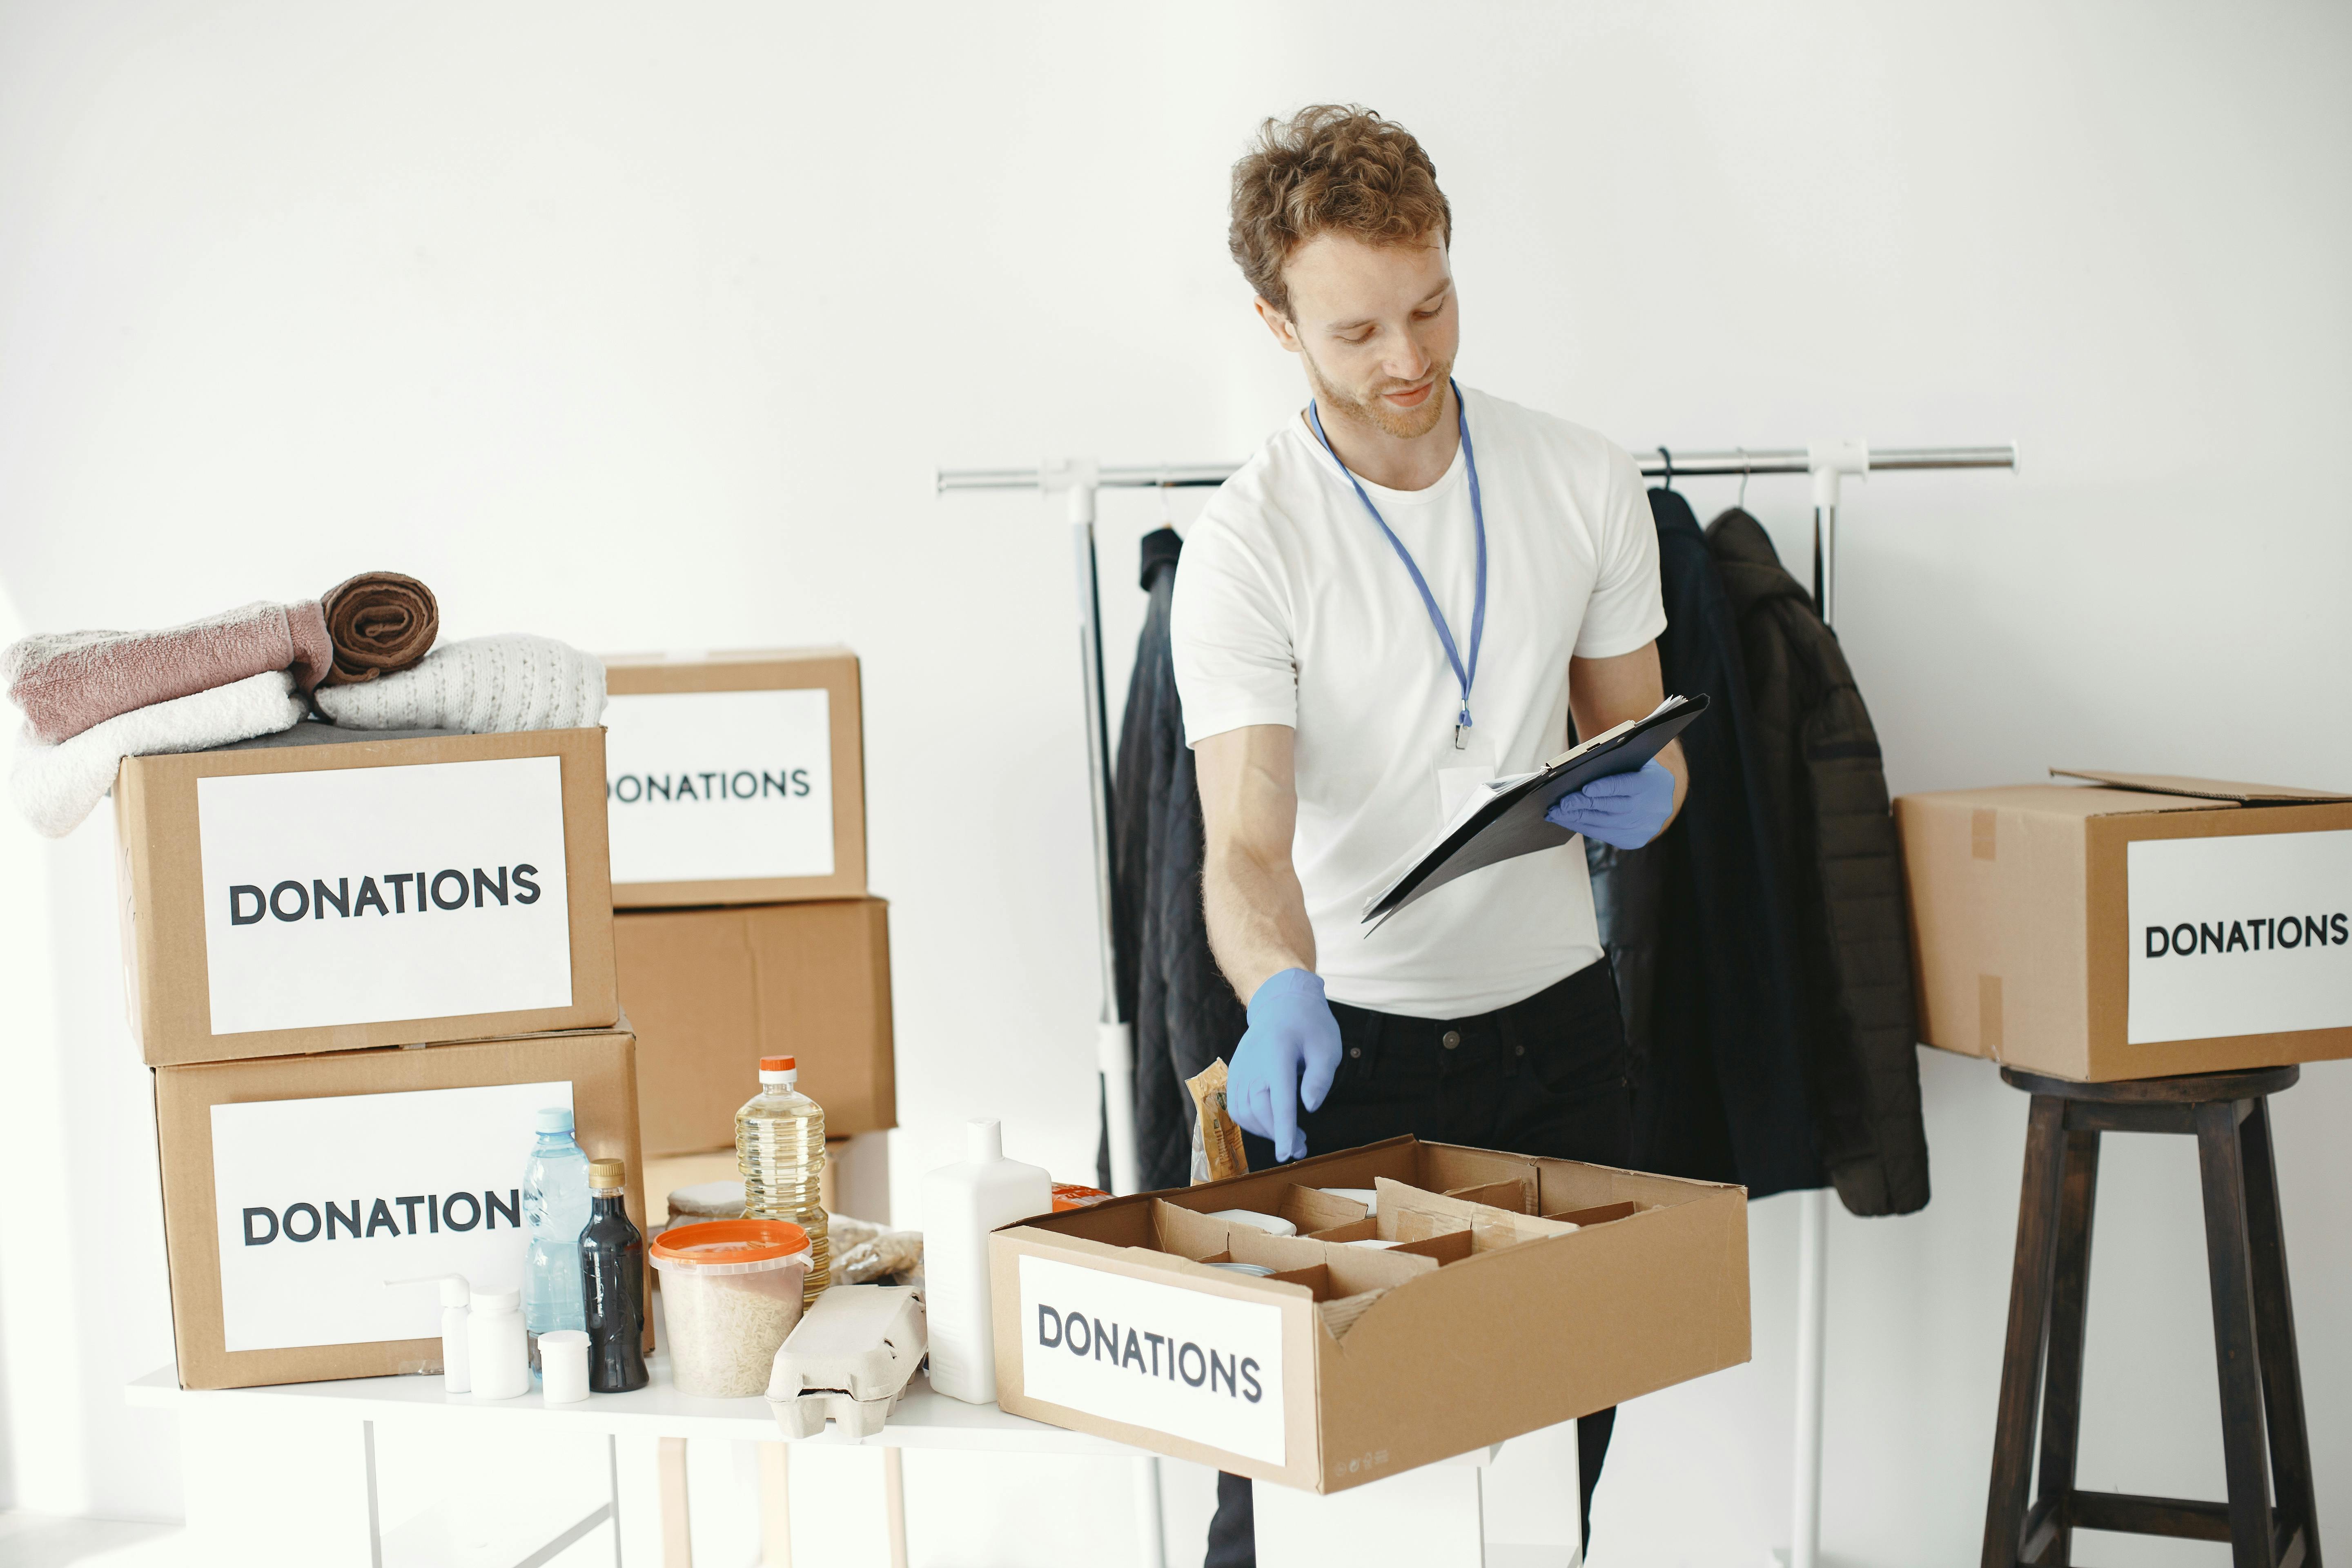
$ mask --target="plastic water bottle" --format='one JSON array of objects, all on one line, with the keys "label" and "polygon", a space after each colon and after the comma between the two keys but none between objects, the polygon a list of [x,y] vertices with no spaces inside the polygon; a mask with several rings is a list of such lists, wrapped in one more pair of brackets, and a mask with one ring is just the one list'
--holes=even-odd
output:
[{"label": "plastic water bottle", "polygon": [[573,1140],[573,1112],[568,1108],[550,1107],[536,1112],[536,1140],[524,1173],[522,1205],[528,1242],[521,1295],[522,1316],[530,1342],[530,1365],[538,1367],[537,1336],[551,1330],[585,1330],[578,1237],[591,1217],[588,1160]]},{"label": "plastic water bottle", "polygon": [[813,1264],[803,1280],[803,1308],[830,1285],[828,1220],[820,1202],[821,1176],[826,1161],[824,1109],[796,1090],[796,1058],[766,1056],[760,1060],[761,1092],[739,1110],[736,1124],[737,1162],[745,1184],[745,1219],[784,1221],[798,1226],[808,1235]]}]

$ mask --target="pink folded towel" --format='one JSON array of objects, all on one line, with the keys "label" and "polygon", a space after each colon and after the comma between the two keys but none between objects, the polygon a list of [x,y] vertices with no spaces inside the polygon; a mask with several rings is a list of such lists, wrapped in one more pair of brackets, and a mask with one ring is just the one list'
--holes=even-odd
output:
[{"label": "pink folded towel", "polygon": [[257,603],[177,627],[148,632],[92,631],[26,637],[0,653],[0,676],[5,677],[10,696],[24,711],[32,738],[45,745],[61,742],[120,715],[272,671],[290,670],[299,690],[309,694],[333,666],[335,651],[319,600],[289,605]]}]

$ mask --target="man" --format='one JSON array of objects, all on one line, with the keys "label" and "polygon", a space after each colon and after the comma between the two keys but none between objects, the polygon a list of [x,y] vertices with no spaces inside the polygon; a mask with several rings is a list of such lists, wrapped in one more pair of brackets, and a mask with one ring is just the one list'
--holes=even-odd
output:
[{"label": "man", "polygon": [[[1573,841],[1479,871],[1425,897],[1367,937],[1359,914],[1484,779],[1534,768],[1570,742],[1652,710],[1663,698],[1655,639],[1664,626],[1654,532],[1637,467],[1595,433],[1454,384],[1461,316],[1449,263],[1451,216],[1428,155],[1403,128],[1355,107],[1318,106],[1266,125],[1234,174],[1230,243],[1266,327],[1304,369],[1312,401],[1223,487],[1188,538],[1172,610],[1173,658],[1204,812],[1204,907],[1213,950],[1249,1015],[1230,1070],[1229,1099],[1255,1166],[1402,1135],[1618,1165],[1627,1157],[1632,1092],[1614,982],[1600,949],[1582,846]],[[1686,780],[1678,746],[1636,773],[1595,782],[1553,808],[1555,823],[1622,848],[1647,843],[1672,820]],[[1223,1476],[1209,1568],[1254,1563],[1249,1482]],[[1614,1415],[1611,1410],[1579,1423],[1585,1519]]]}]

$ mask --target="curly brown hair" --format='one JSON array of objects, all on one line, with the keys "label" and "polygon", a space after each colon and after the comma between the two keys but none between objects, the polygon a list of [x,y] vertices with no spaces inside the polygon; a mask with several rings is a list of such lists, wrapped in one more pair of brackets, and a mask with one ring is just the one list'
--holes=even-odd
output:
[{"label": "curly brown hair", "polygon": [[1361,106],[1321,104],[1306,107],[1286,121],[1268,117],[1260,127],[1255,146],[1233,167],[1229,251],[1255,292],[1286,319],[1292,314],[1282,268],[1294,248],[1322,233],[1335,230],[1374,245],[1409,245],[1435,234],[1441,243],[1451,245],[1450,205],[1436,182],[1433,162],[1406,129]]}]

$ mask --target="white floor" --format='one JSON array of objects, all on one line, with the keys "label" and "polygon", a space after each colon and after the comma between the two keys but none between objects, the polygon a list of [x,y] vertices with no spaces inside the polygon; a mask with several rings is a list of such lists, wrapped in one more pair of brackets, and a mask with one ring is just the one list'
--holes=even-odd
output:
[{"label": "white floor", "polygon": [[181,1531],[173,1525],[51,1516],[14,1510],[0,1511],[0,1568],[63,1568],[101,1564],[105,1568],[166,1568],[181,1561],[175,1543]]}]

